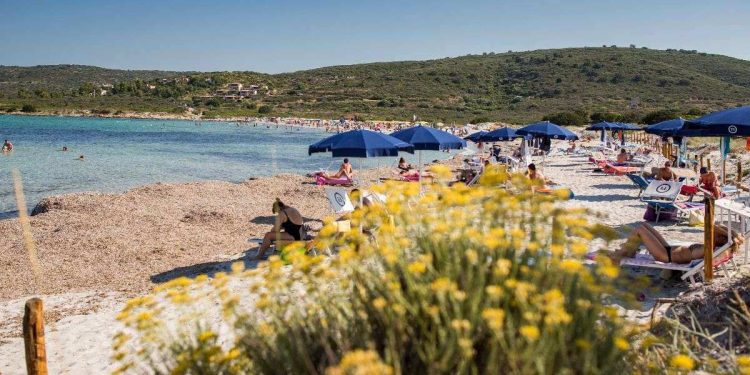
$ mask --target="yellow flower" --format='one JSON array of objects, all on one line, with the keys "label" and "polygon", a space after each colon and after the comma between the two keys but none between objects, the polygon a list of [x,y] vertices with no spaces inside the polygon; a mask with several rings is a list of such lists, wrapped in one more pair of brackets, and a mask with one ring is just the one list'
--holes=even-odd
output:
[{"label": "yellow flower", "polygon": [[622,338],[615,338],[614,341],[614,345],[619,349],[624,351],[630,349],[630,345],[628,341]]},{"label": "yellow flower", "polygon": [[506,276],[509,274],[512,264],[511,260],[505,259],[500,259],[496,261],[493,273],[498,276]]},{"label": "yellow flower", "polygon": [[431,283],[431,289],[436,292],[441,293],[450,291],[455,289],[455,285],[450,279],[443,277],[437,279]]},{"label": "yellow flower", "polygon": [[573,259],[563,259],[560,264],[560,268],[564,271],[571,273],[573,273],[577,272],[583,268],[583,266],[580,261]]},{"label": "yellow flower", "polygon": [[496,308],[487,308],[482,311],[482,318],[486,320],[489,327],[494,330],[499,330],[502,328],[504,321],[505,313],[502,309]]},{"label": "yellow flower", "polygon": [[411,263],[407,266],[407,270],[411,273],[416,274],[421,274],[425,272],[426,270],[426,264],[420,261],[416,261],[416,262]]},{"label": "yellow flower", "polygon": [[619,268],[613,265],[607,264],[606,264],[599,267],[598,271],[601,275],[610,279],[612,279],[616,278],[619,273]]},{"label": "yellow flower", "polygon": [[501,287],[494,285],[490,285],[485,288],[486,293],[491,297],[495,299],[501,297],[503,293],[503,289]]},{"label": "yellow flower", "polygon": [[736,360],[738,366],[743,367],[750,367],[750,355],[740,355],[742,356],[738,356]]},{"label": "yellow flower", "polygon": [[198,337],[199,342],[203,343],[216,336],[212,331],[203,331],[205,332],[201,332]]},{"label": "yellow flower", "polygon": [[473,265],[477,263],[478,257],[478,255],[476,251],[472,249],[469,249],[465,251],[465,253],[466,257],[469,262],[469,263]]},{"label": "yellow flower", "polygon": [[381,297],[377,297],[379,298],[374,299],[372,303],[375,308],[380,309],[384,308],[387,304],[387,303],[385,299]]},{"label": "yellow flower", "polygon": [[519,331],[521,335],[529,341],[534,341],[538,339],[540,335],[540,331],[539,330],[536,326],[529,325],[525,325],[521,327],[520,327]]},{"label": "yellow flower", "polygon": [[694,360],[689,356],[682,354],[673,356],[670,360],[670,366],[682,370],[686,370],[686,371],[694,369]]}]

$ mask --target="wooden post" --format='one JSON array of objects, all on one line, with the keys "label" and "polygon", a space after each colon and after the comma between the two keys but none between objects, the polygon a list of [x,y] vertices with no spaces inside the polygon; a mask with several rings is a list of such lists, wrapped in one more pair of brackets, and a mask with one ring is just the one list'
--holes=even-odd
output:
[{"label": "wooden post", "polygon": [[741,182],[743,176],[742,175],[742,164],[741,159],[738,160],[737,169],[737,175],[736,180],[738,184]]},{"label": "wooden post", "polygon": [[704,166],[704,160],[703,155],[700,155],[700,167],[703,168]]},{"label": "wooden post", "polygon": [[704,201],[705,205],[704,228],[704,280],[709,283],[713,277],[713,262],[714,240],[714,197],[710,194],[706,194]]},{"label": "wooden post", "polygon": [[707,165],[707,167],[710,171],[711,169],[711,159],[709,158],[710,159],[706,159]]},{"label": "wooden post", "polygon": [[726,166],[726,158],[722,158],[722,173],[723,175],[722,184],[726,184],[727,175]]},{"label": "wooden post", "polygon": [[37,298],[33,298],[26,301],[23,322],[23,332],[25,348],[25,354],[27,370],[27,375],[48,375],[47,368],[46,353],[44,331],[44,323],[43,304],[41,299]]}]

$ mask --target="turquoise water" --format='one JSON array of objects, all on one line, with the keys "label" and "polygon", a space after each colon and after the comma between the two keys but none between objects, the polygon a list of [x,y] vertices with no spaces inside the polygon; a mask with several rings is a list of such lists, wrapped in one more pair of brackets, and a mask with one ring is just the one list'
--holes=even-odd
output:
[{"label": "turquoise water", "polygon": [[[0,141],[8,139],[14,144],[14,151],[8,155],[0,155],[0,217],[13,217],[16,211],[11,174],[12,168],[18,168],[22,175],[28,206],[31,210],[39,200],[47,196],[84,191],[121,192],[136,186],[158,182],[182,182],[208,180],[242,181],[250,177],[272,175],[280,173],[307,173],[329,166],[334,161],[329,154],[307,155],[307,146],[329,135],[322,130],[306,128],[293,128],[268,124],[209,122],[196,123],[188,121],[19,116],[0,115]],[[390,157],[364,160],[362,166],[392,165],[394,161]],[[445,157],[444,153],[429,152],[422,157],[426,160]],[[416,155],[404,154],[412,162],[416,162]],[[86,156],[84,161],[76,160],[80,154]],[[66,145],[70,151],[59,151]],[[355,168],[360,165],[360,161],[354,161]]]}]

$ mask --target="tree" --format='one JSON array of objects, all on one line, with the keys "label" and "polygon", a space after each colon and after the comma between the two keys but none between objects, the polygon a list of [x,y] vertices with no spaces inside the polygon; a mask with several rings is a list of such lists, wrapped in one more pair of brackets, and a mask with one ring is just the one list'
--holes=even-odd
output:
[{"label": "tree", "polygon": [[646,124],[653,124],[672,119],[679,117],[680,114],[679,111],[673,109],[664,110],[654,111],[647,114],[642,118],[642,122]]},{"label": "tree", "polygon": [[30,113],[37,112],[37,111],[36,107],[31,104],[23,104],[21,111],[25,113]]},{"label": "tree", "polygon": [[561,112],[549,114],[544,116],[542,120],[552,122],[557,124],[566,126],[571,125],[585,125],[588,121],[588,116],[585,115],[585,113],[578,111],[580,112]]}]

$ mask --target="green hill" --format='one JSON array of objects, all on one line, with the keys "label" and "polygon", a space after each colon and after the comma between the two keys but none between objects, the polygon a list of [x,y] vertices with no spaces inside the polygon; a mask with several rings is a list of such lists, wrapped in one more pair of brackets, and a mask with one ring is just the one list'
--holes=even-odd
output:
[{"label": "green hill", "polygon": [[[724,56],[687,51],[605,47],[601,48],[578,48],[483,54],[433,60],[377,63],[330,67],[273,75],[250,72],[224,72],[188,74],[189,80],[165,83],[152,79],[155,89],[145,90],[128,80],[114,96],[88,99],[99,108],[111,104],[111,108],[139,110],[138,102],[150,102],[151,109],[164,105],[164,111],[178,111],[181,105],[194,106],[206,116],[236,115],[257,116],[259,112],[272,115],[335,118],[342,116],[352,116],[370,119],[409,119],[415,114],[424,120],[441,122],[500,121],[519,123],[535,120],[556,112],[572,112],[566,118],[589,120],[590,115],[621,118],[631,121],[641,120],[647,113],[659,110],[673,110],[669,113],[693,113],[750,103],[750,62]],[[263,86],[258,95],[236,102],[206,97],[230,82]],[[58,108],[61,99],[26,98],[41,108]],[[83,73],[67,79],[62,73],[48,84],[64,82],[93,81]],[[17,105],[20,101],[11,94],[0,102]],[[68,108],[79,105],[87,110],[88,100],[80,100]],[[170,72],[139,72],[143,74],[166,74]],[[132,79],[149,80],[144,75]],[[25,69],[49,69],[49,66]],[[44,86],[45,80],[36,83]]]}]

